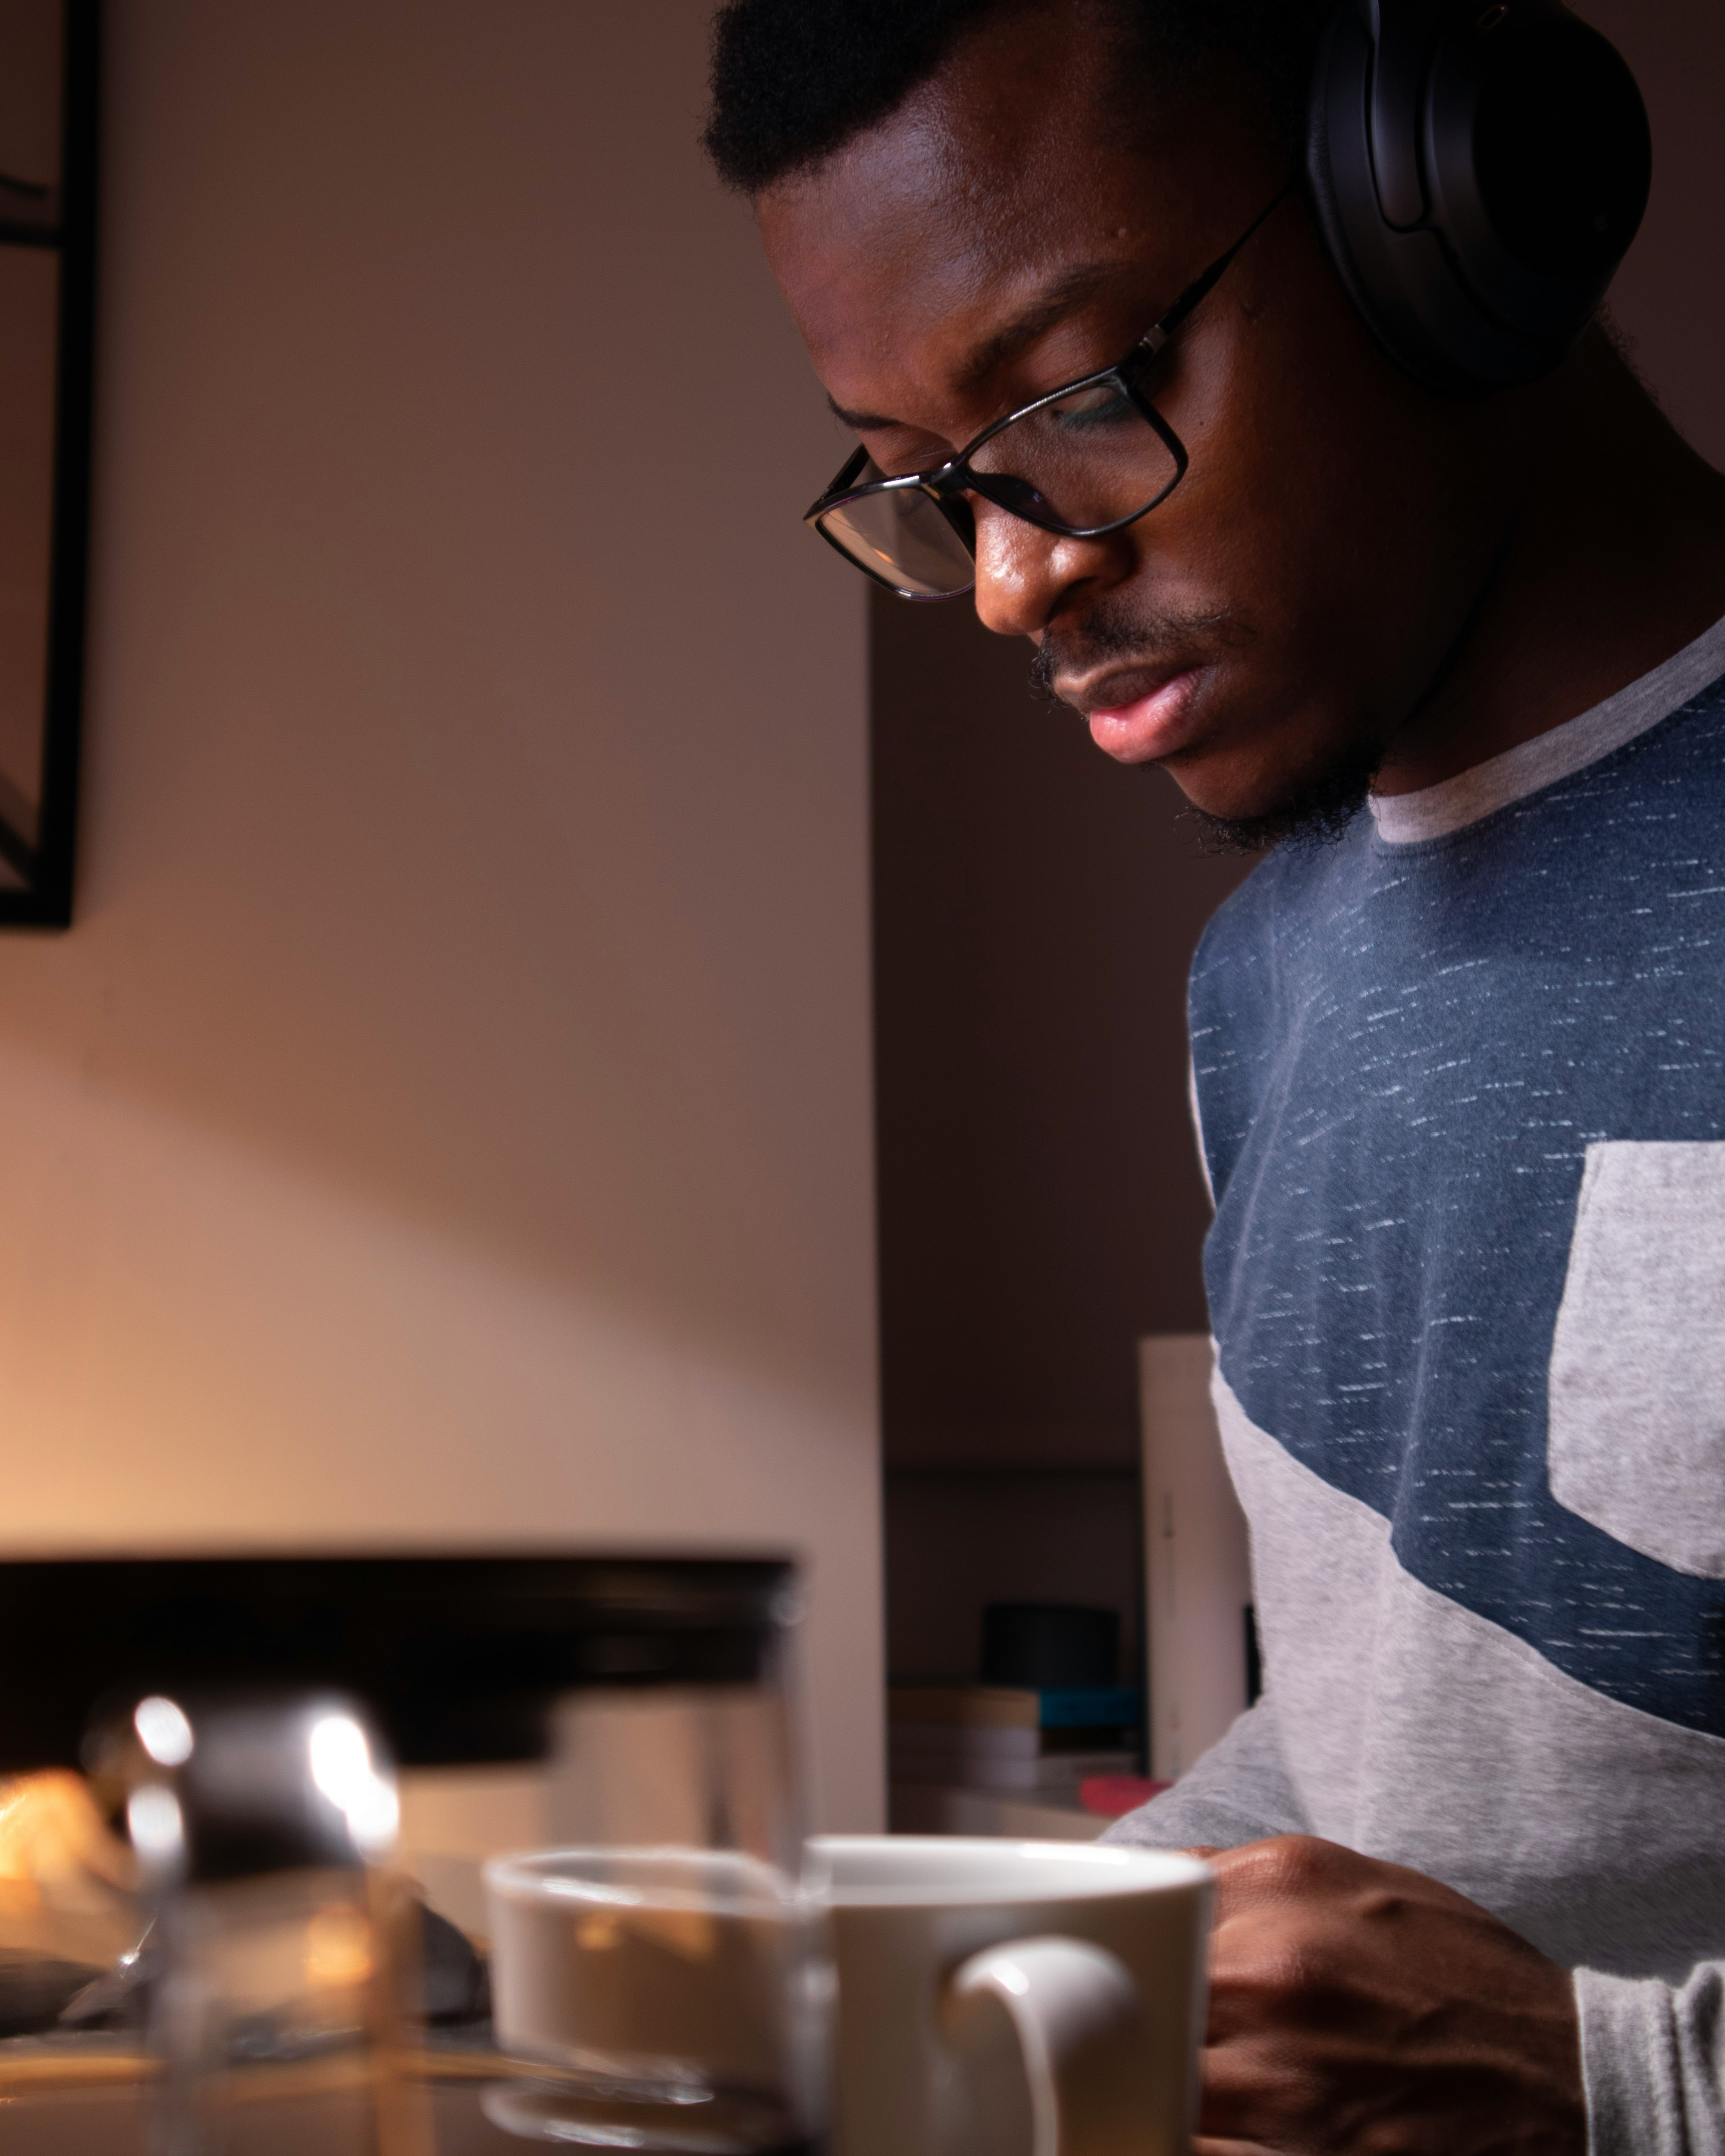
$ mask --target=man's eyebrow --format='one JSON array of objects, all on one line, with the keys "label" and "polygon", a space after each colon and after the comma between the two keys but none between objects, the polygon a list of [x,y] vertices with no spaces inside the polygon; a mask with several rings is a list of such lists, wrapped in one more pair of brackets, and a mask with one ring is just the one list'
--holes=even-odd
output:
[{"label": "man's eyebrow", "polygon": [[1119,274],[1123,265],[1118,260],[1084,263],[1070,266],[1045,285],[1018,313],[974,350],[964,365],[959,378],[964,388],[971,388],[1059,324],[1067,316],[1089,302]]},{"label": "man's eyebrow", "polygon": [[886,430],[900,424],[882,416],[853,410],[841,405],[829,393],[827,400],[830,410],[841,423],[859,432]]},{"label": "man's eyebrow", "polygon": [[[958,385],[968,391],[979,385],[988,376],[1058,325],[1065,316],[1088,302],[1120,273],[1122,264],[1117,261],[1096,261],[1073,265],[1062,271],[967,357],[957,376]],[[829,408],[842,423],[858,432],[884,431],[901,424],[887,417],[845,408],[829,395]]]}]

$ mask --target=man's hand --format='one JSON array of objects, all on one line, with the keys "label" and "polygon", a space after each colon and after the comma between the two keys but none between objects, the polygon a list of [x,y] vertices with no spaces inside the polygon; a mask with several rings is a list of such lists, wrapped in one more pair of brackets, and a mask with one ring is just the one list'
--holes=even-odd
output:
[{"label": "man's hand", "polygon": [[1584,2156],[1587,2138],[1577,2024],[1570,1976],[1475,1903],[1420,1874],[1309,1837],[1287,1836],[1227,1851],[1203,1851],[1219,1877],[1198,2156]]}]

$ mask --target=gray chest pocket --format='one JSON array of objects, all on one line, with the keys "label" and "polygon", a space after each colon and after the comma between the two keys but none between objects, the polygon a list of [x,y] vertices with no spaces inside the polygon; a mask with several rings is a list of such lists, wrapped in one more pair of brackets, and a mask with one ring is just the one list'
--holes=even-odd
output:
[{"label": "gray chest pocket", "polygon": [[1548,1460],[1550,1488],[1559,1503],[1629,1547],[1673,1568],[1703,1578],[1725,1578],[1725,1142],[1609,1142],[1589,1145],[1550,1366]]}]

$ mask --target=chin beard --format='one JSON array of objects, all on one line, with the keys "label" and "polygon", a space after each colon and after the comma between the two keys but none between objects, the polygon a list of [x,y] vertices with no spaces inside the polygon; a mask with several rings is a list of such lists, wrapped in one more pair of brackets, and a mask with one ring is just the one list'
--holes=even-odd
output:
[{"label": "chin beard", "polygon": [[[1344,748],[1331,763],[1289,791],[1277,804],[1260,814],[1238,818],[1218,817],[1187,802],[1180,817],[1196,829],[1204,852],[1260,854],[1286,844],[1296,848],[1318,848],[1339,843],[1365,805],[1385,751],[1382,742]],[[1165,616],[1151,624],[1114,623],[1102,616],[1086,624],[1081,635],[1068,634],[1062,646],[1076,660],[1116,656],[1136,660],[1189,649],[1203,637],[1225,644],[1249,640],[1238,629],[1230,634],[1225,617],[1213,615]],[[1055,695],[1053,684],[1059,667],[1056,639],[1052,630],[1031,660],[1032,689],[1063,709],[1074,710]]]},{"label": "chin beard", "polygon": [[1315,849],[1339,843],[1364,807],[1382,757],[1382,749],[1354,749],[1291,792],[1273,808],[1257,815],[1234,818],[1216,816],[1188,802],[1181,818],[1197,828],[1204,852],[1259,854],[1285,844],[1297,849]]}]

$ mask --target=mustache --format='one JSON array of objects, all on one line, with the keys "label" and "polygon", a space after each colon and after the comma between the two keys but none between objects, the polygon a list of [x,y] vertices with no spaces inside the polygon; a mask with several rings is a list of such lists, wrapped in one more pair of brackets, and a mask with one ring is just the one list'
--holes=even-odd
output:
[{"label": "mustache", "polygon": [[1237,648],[1251,640],[1251,632],[1228,609],[1182,613],[1170,611],[1138,619],[1097,610],[1076,624],[1050,625],[1030,664],[1032,686],[1052,702],[1063,702],[1055,685],[1059,677],[1090,676],[1111,662],[1153,668],[1189,665],[1223,649]]}]

